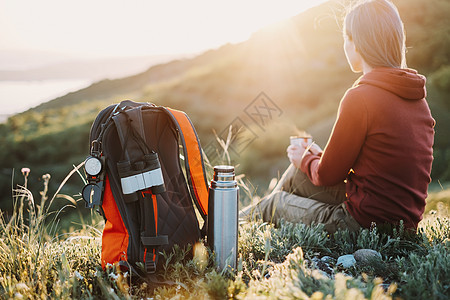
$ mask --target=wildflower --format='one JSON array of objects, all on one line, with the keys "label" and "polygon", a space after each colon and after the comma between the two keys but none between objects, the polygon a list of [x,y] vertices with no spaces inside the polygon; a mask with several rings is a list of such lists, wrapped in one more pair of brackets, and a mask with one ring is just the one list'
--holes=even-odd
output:
[{"label": "wildflower", "polygon": [[317,291],[313,293],[310,298],[312,300],[319,300],[323,299],[324,294],[321,292],[319,291]]},{"label": "wildflower", "polygon": [[24,177],[28,177],[29,174],[31,170],[29,169],[31,168],[27,168],[25,167],[21,169],[21,173],[22,173]]},{"label": "wildflower", "polygon": [[24,283],[17,283],[15,287],[16,287],[17,290],[27,290],[30,288]]},{"label": "wildflower", "polygon": [[194,246],[194,261],[199,270],[199,271],[203,272],[205,269],[208,263],[208,253],[205,246],[201,243],[196,243]]},{"label": "wildflower", "polygon": [[389,295],[392,295],[397,289],[397,284],[395,283],[391,283],[393,284],[390,284],[387,291]]},{"label": "wildflower", "polygon": [[21,171],[23,175],[25,180],[24,185],[25,189],[27,189],[28,177],[31,170],[29,169],[31,168],[27,168],[25,167],[21,169]]}]

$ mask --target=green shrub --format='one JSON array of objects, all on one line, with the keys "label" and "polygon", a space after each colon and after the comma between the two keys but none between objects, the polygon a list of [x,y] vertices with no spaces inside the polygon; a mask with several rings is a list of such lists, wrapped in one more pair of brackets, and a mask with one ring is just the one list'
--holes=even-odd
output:
[{"label": "green shrub", "polygon": [[[340,230],[330,237],[321,224],[311,226],[281,222],[277,226],[257,220],[240,225],[239,248],[239,260],[236,270],[218,270],[214,262],[214,256],[201,241],[192,247],[176,247],[161,256],[163,267],[156,273],[161,279],[173,284],[156,286],[121,271],[112,265],[107,265],[105,270],[101,269],[100,261],[101,243],[99,230],[104,224],[97,219],[91,220],[93,227],[82,222],[82,229],[61,235],[57,232],[60,212],[51,210],[53,202],[58,200],[56,194],[50,198],[48,192],[50,176],[45,175],[39,204],[27,188],[27,176],[24,186],[15,191],[13,214],[7,219],[3,213],[0,222],[0,298],[104,299],[141,299],[150,297],[156,299],[293,299],[390,299],[397,296],[406,299],[447,299],[450,285],[449,233],[450,221],[442,209],[438,215],[427,215],[417,233],[412,234],[404,231],[401,226],[382,232],[380,228],[364,229],[355,234]],[[352,253],[359,248],[371,248],[382,253],[383,261],[364,267],[357,266],[349,269],[334,267],[332,276],[314,268],[311,259],[325,255],[338,256]]]},{"label": "green shrub", "polygon": [[448,299],[450,292],[450,258],[449,254],[450,246],[449,240],[442,244],[436,244],[426,255],[422,255],[415,253],[411,253],[408,257],[404,257],[398,260],[398,264],[402,270],[401,282],[399,285],[399,294],[406,299]]}]

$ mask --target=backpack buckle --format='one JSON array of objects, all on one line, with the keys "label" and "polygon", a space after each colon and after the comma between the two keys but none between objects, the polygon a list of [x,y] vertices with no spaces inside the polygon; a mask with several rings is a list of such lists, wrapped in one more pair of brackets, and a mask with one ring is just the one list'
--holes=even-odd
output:
[{"label": "backpack buckle", "polygon": [[155,261],[146,259],[145,264],[145,269],[148,274],[152,274],[156,272],[156,265]]},{"label": "backpack buckle", "polygon": [[101,141],[97,140],[93,140],[91,144],[91,152],[90,152],[92,156],[97,157],[97,158],[101,156]]}]

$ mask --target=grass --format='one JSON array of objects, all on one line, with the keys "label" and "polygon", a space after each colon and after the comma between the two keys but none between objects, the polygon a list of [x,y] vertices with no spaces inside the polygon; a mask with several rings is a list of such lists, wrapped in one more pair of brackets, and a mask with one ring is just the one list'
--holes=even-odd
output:
[{"label": "grass", "polygon": [[[8,218],[3,213],[0,222],[0,297],[6,299],[208,299],[392,299],[447,299],[450,294],[450,223],[445,204],[436,205],[441,208],[427,214],[417,233],[412,235],[404,232],[401,227],[388,234],[376,228],[362,230],[356,234],[341,230],[331,236],[324,231],[321,225],[310,226],[282,222],[278,227],[256,220],[240,226],[238,266],[236,270],[217,270],[213,257],[202,241],[195,245],[182,248],[176,247],[169,253],[161,254],[165,266],[157,272],[162,279],[172,281],[173,285],[155,286],[121,272],[112,264],[102,271],[100,263],[102,221],[93,215],[89,226],[84,222],[81,229],[62,235],[58,233],[58,211],[51,211],[53,202],[68,199],[71,206],[74,199],[56,194],[51,198],[46,195],[50,176],[44,175],[40,203],[36,201],[25,185],[15,190],[13,213]],[[382,261],[368,265],[344,269],[332,263],[327,273],[316,264],[317,260],[326,255],[335,261],[340,255],[349,254],[360,248],[370,248],[381,253]],[[244,190],[251,196],[250,187],[242,186]]]}]

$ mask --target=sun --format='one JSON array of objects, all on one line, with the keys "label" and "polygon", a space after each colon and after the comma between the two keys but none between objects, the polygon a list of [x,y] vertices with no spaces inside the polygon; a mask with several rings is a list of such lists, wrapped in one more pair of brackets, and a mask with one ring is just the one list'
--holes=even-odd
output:
[{"label": "sun", "polygon": [[3,38],[0,42],[0,50],[6,48],[61,52],[66,53],[84,53],[99,56],[117,56],[146,55],[199,52],[218,47],[224,44],[244,41],[261,28],[298,14],[310,7],[320,4],[326,0],[308,1],[262,1],[252,0],[240,1],[236,0],[220,1],[194,0],[190,1],[178,0],[158,1],[136,0],[82,0],[69,2],[56,0],[33,1],[27,4],[27,10],[23,10],[21,3],[14,0],[2,1],[0,12],[0,34]]}]

